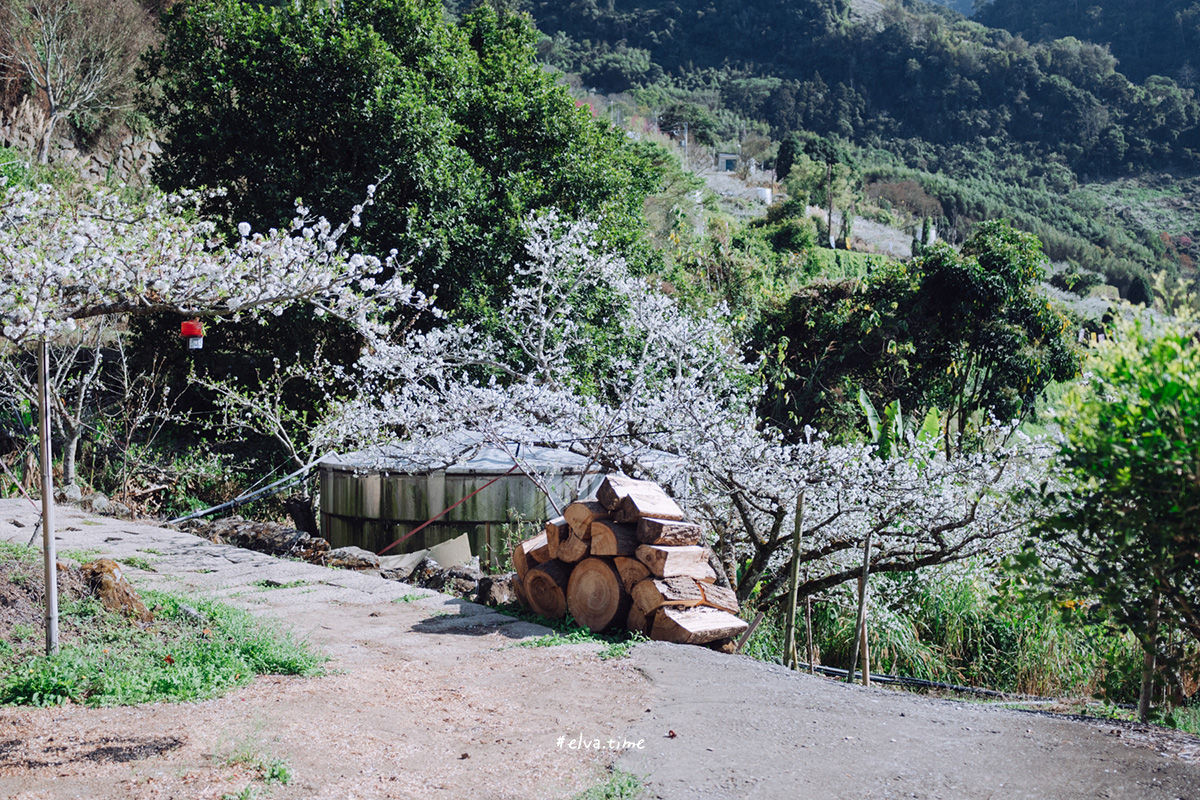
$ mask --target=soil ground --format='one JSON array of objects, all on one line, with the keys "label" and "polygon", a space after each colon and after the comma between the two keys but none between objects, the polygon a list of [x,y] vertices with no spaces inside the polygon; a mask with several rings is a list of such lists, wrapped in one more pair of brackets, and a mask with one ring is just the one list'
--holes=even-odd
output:
[{"label": "soil ground", "polygon": [[[277,559],[212,543],[175,531],[60,508],[58,547],[95,549],[118,559],[138,554],[153,570],[127,570],[135,585],[189,591],[221,598],[282,622],[331,654],[330,673],[320,678],[267,677],[220,699],[195,703],[117,708],[0,709],[0,798],[221,798],[254,787],[269,798],[561,798],[602,782],[611,763],[642,777],[650,798],[696,798],[1111,798],[1200,800],[1200,739],[1154,728],[1094,720],[1083,721],[846,685],[703,649],[655,643],[637,646],[629,658],[601,662],[595,646],[516,647],[547,630],[475,605],[382,579]],[[0,501],[0,538],[28,541],[37,512],[25,501]],[[284,761],[293,776],[288,785],[261,783],[255,763]]]}]

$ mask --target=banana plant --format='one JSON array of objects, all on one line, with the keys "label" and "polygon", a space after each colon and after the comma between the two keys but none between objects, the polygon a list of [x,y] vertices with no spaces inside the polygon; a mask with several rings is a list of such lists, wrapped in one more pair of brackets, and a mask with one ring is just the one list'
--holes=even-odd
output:
[{"label": "banana plant", "polygon": [[888,459],[900,456],[911,434],[917,439],[922,440],[938,435],[940,428],[940,414],[937,409],[931,409],[922,421],[919,429],[913,430],[913,421],[905,421],[899,400],[894,400],[885,407],[881,417],[865,391],[860,388],[858,394],[858,402],[866,417],[872,441],[880,458]]}]

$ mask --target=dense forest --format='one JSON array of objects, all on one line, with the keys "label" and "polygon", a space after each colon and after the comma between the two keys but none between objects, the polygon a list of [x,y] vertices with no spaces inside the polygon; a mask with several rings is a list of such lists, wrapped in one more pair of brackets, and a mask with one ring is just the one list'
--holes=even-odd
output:
[{"label": "dense forest", "polygon": [[[1200,165],[1200,105],[1186,82],[1185,53],[1158,52],[1156,58],[1178,60],[1173,66],[1127,72],[1107,44],[1073,38],[1033,38],[980,24],[942,6],[916,2],[854,3],[847,0],[769,1],[746,6],[730,2],[579,2],[564,4],[527,0],[521,3],[544,34],[540,50],[544,61],[578,77],[581,85],[630,104],[665,130],[686,129],[694,142],[735,148],[753,133],[779,141],[796,130],[833,137],[857,148],[856,160],[865,182],[891,186],[913,180],[938,203],[935,215],[952,240],[963,241],[976,221],[1004,216],[1039,235],[1051,258],[1100,272],[1124,294],[1144,292],[1147,271],[1189,272],[1189,249],[1196,232],[1192,220],[1148,223],[1122,211],[1103,186],[1164,172],[1187,177]],[[1139,30],[1176,25],[1173,9],[1145,9]],[[981,11],[981,19],[996,19],[1003,7],[1030,5],[998,2]]]},{"label": "dense forest", "polygon": [[1033,43],[1073,37],[1108,47],[1118,62],[1120,72],[1139,82],[1155,75],[1170,77],[1186,88],[1195,88],[1198,75],[1192,62],[1200,40],[1200,3],[1183,0],[1163,0],[1150,4],[1128,0],[1111,0],[1083,4],[1070,0],[993,0],[980,8],[974,19],[983,24],[1007,30]]}]

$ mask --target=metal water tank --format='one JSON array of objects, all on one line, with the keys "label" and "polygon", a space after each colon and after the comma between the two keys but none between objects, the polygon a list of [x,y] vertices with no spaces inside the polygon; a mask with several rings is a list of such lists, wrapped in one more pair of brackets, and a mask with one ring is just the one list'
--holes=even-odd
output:
[{"label": "metal water tank", "polygon": [[330,456],[319,463],[321,535],[335,548],[352,545],[376,552],[447,510],[451,509],[388,554],[412,552],[467,534],[474,554],[484,563],[498,564],[502,556],[504,526],[510,521],[510,509],[526,520],[542,522],[558,515],[574,498],[593,496],[604,476],[599,465],[587,458],[562,449],[524,446],[517,450],[485,445],[474,448],[466,457],[440,469],[421,468],[419,461],[395,451],[373,450]]}]

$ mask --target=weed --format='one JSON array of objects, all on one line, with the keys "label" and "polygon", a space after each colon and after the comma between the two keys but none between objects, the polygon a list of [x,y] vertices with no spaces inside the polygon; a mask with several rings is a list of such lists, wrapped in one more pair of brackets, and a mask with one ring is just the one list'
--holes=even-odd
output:
[{"label": "weed", "polygon": [[574,800],[635,800],[643,795],[644,787],[640,778],[634,774],[615,768],[610,768],[610,775],[605,782],[576,795]]},{"label": "weed", "polygon": [[144,553],[150,555],[161,556],[165,554],[161,551],[154,548],[140,548],[138,552]]},{"label": "weed", "polygon": [[308,585],[307,581],[301,579],[285,582],[281,582],[270,579],[263,579],[253,582],[251,585],[265,589],[282,589],[299,587]]},{"label": "weed", "polygon": [[635,645],[648,640],[645,636],[637,632],[633,632],[628,639],[622,642],[612,642],[606,645],[598,654],[601,660],[619,659],[628,657]]},{"label": "weed", "polygon": [[271,760],[262,766],[263,780],[266,784],[277,783],[286,785],[292,780],[292,773],[290,767],[286,761],[282,759],[277,758]]},{"label": "weed", "polygon": [[145,571],[155,571],[151,560],[141,556],[128,556],[117,559],[119,563],[126,565],[133,568]]},{"label": "weed", "polygon": [[423,599],[427,595],[413,594],[407,594],[393,599],[392,603],[401,603],[408,604]]},{"label": "weed", "polygon": [[242,791],[236,794],[226,793],[221,796],[221,800],[257,800],[259,793],[259,789],[251,784],[246,786]]},{"label": "weed", "polygon": [[17,623],[12,626],[10,633],[13,640],[17,642],[29,641],[34,639],[37,635],[37,631],[32,625],[25,623]]},{"label": "weed", "polygon": [[8,579],[12,584],[20,586],[26,584],[28,579],[25,573],[17,571],[13,571],[8,575]]}]

